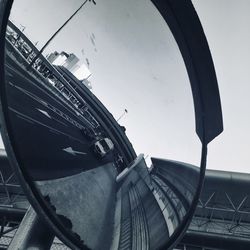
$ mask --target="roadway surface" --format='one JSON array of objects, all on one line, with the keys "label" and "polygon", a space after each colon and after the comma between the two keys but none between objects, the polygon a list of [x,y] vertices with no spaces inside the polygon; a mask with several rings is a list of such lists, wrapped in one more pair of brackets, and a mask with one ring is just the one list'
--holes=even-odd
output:
[{"label": "roadway surface", "polygon": [[69,105],[64,104],[66,100],[56,94],[56,89],[53,91],[49,83],[40,79],[30,74],[17,64],[12,58],[7,56],[6,59],[6,89],[10,124],[17,154],[22,167],[24,167],[33,180],[47,180],[69,176],[98,167],[107,163],[107,159],[101,160],[96,157],[90,147],[91,143],[82,133],[81,128],[90,126],[88,121],[79,115],[76,109]]}]

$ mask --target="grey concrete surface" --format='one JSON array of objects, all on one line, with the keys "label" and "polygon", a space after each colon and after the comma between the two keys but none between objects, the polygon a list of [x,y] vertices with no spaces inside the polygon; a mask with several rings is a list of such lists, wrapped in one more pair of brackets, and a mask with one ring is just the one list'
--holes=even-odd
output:
[{"label": "grey concrete surface", "polygon": [[101,167],[88,171],[69,177],[58,179],[51,181],[43,181],[37,182],[37,185],[43,195],[49,195],[50,200],[52,205],[56,207],[56,213],[64,216],[72,222],[73,226],[72,230],[78,234],[87,246],[93,249],[109,249],[112,239],[114,224],[116,193],[116,186],[115,179],[117,174],[112,164],[108,164]]}]

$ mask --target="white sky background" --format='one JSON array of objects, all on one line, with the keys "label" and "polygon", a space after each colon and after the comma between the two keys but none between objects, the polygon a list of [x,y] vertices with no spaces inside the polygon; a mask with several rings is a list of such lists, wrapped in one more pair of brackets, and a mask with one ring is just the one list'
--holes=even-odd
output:
[{"label": "white sky background", "polygon": [[[121,124],[126,126],[128,136],[134,145],[137,153],[141,152],[155,156],[184,161],[197,164],[200,154],[198,137],[194,133],[194,119],[191,95],[188,78],[178,49],[167,27],[161,18],[157,15],[149,1],[143,0],[131,1],[106,0],[97,2],[96,7],[89,3],[80,12],[64,29],[57,37],[45,53],[64,50],[69,53],[73,52],[84,62],[88,58],[90,65],[90,71],[94,74],[91,78],[94,93],[99,97],[112,113],[115,118],[119,117],[125,108],[129,111],[121,120]],[[250,8],[250,1],[242,1],[222,0],[218,1],[212,0],[206,1],[194,0],[193,2],[201,19],[208,40],[215,64],[221,95],[223,110],[225,131],[209,145],[208,168],[242,172],[250,172],[248,152],[249,145],[249,110],[249,88],[250,72],[248,68],[248,56],[250,51],[249,30],[250,19],[247,12]],[[81,3],[79,0],[58,0],[48,1],[15,0],[11,19],[18,25],[26,26],[25,33],[34,42],[39,41],[38,46],[42,46],[49,37]],[[244,27],[238,27],[242,23]]]}]

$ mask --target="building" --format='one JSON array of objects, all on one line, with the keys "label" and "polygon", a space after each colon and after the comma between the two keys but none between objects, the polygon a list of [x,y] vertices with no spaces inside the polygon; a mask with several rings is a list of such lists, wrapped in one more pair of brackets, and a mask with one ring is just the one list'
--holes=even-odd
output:
[{"label": "building", "polygon": [[80,80],[71,72],[66,68],[63,66],[58,66],[60,65],[56,66],[55,66],[58,71],[66,80],[74,89],[81,88],[81,86],[82,84],[86,86],[88,89],[92,89],[92,87],[90,81],[83,79],[85,80]]},{"label": "building", "polygon": [[72,53],[70,54],[69,54],[67,58],[63,64],[61,65],[70,71],[71,73],[72,68],[78,63],[79,59],[77,56]]},{"label": "building", "polygon": [[50,54],[47,56],[47,60],[51,63],[53,63],[59,55],[59,54],[56,50],[55,52]]},{"label": "building", "polygon": [[67,69],[71,72],[73,72],[75,69],[81,67],[77,64],[79,61],[79,59],[75,54],[71,53],[69,54],[63,51],[60,53],[59,53],[56,51],[47,56],[47,60],[52,64],[56,66],[62,66]]},{"label": "building", "polygon": [[64,52],[58,53],[56,50],[55,52],[49,55],[47,59],[51,64],[56,65],[63,65],[66,61],[69,56],[66,52]]},{"label": "building", "polygon": [[87,72],[87,76],[88,78],[91,74],[89,70],[87,68],[84,63],[80,63],[79,61],[80,61],[78,57],[75,54],[71,53],[69,54],[63,51],[60,53],[59,53],[56,51],[47,56],[47,60],[53,65],[56,66],[63,66],[65,70],[67,69],[76,79],[82,81],[82,83],[90,89],[92,89],[92,87],[90,83],[84,76]]}]

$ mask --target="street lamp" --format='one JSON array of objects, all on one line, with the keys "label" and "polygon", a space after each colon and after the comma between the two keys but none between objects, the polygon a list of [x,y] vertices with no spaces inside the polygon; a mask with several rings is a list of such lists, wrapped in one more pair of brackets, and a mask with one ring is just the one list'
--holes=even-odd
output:
[{"label": "street lamp", "polygon": [[128,111],[129,110],[125,109],[121,116],[117,119],[117,123],[127,112],[128,114]]},{"label": "street lamp", "polygon": [[96,5],[96,2],[93,0],[85,0],[77,10],[66,20],[63,24],[50,38],[41,49],[33,59],[27,68],[29,70],[32,66],[36,60],[37,60],[44,50],[54,38],[64,27],[80,10],[87,2],[91,2]]}]

